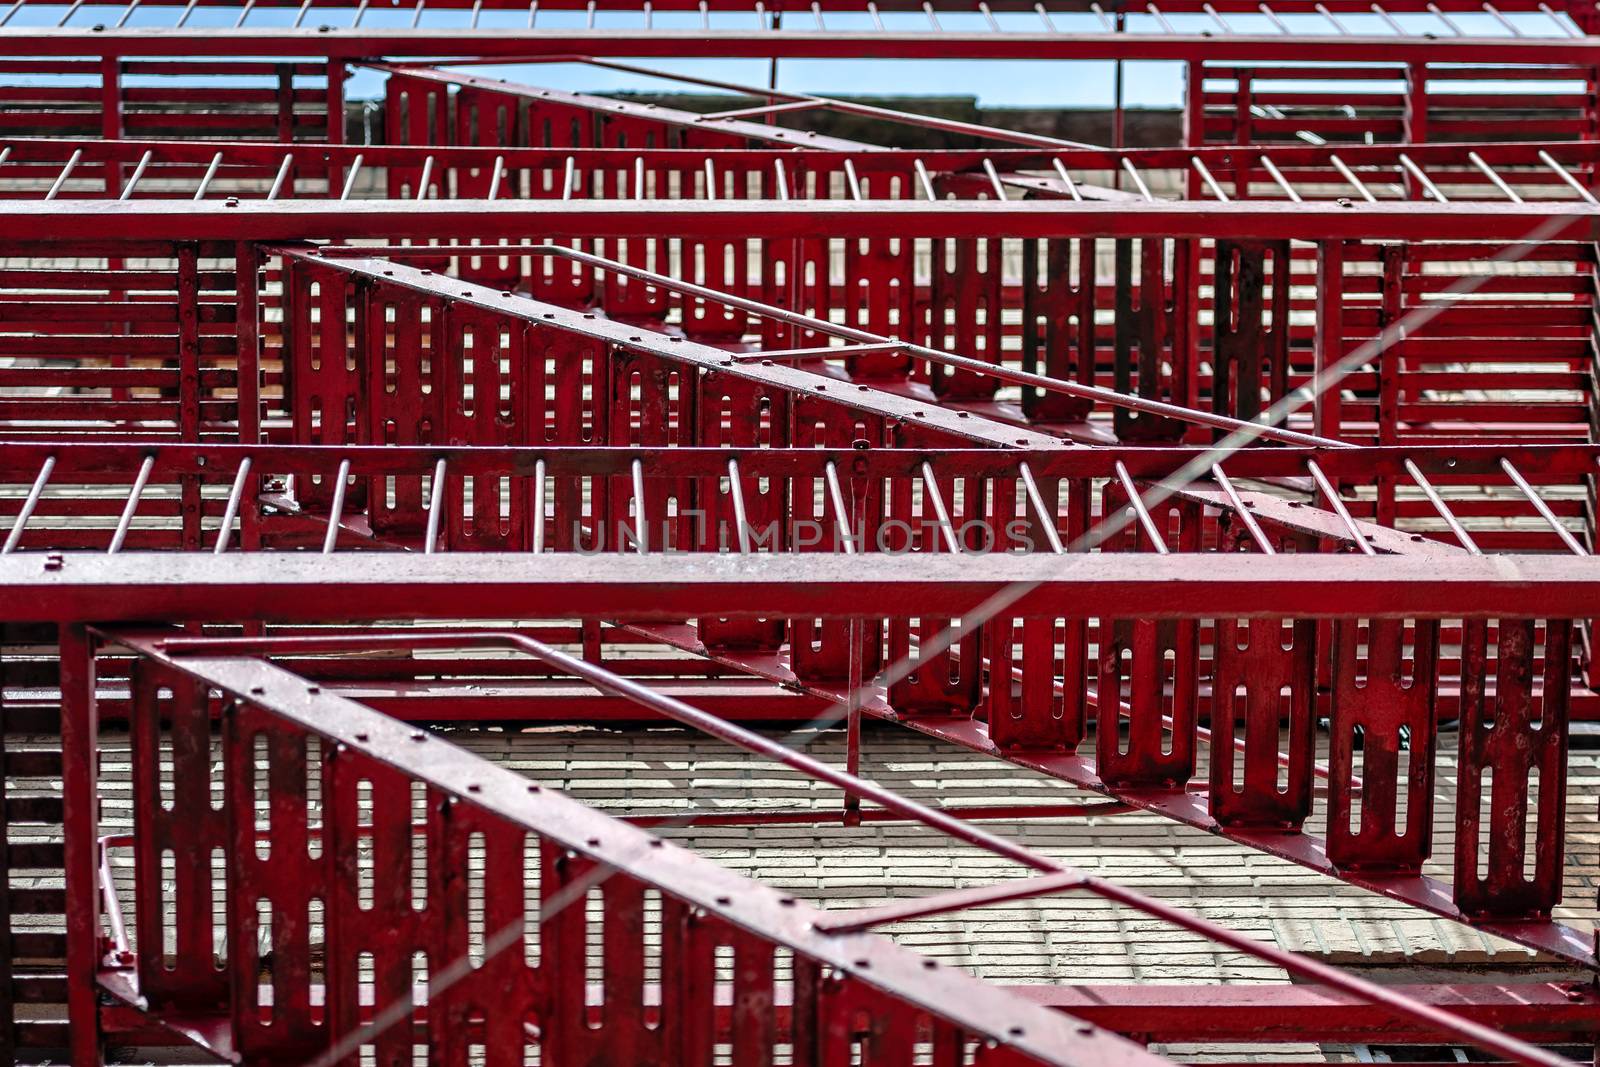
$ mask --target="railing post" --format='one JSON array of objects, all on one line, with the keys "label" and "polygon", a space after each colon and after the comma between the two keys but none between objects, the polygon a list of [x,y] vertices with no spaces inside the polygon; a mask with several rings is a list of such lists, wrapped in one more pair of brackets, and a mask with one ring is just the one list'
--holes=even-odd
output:
[{"label": "railing post", "polygon": [[1571,651],[1569,620],[1544,621],[1543,678],[1536,677],[1540,657],[1533,619],[1499,619],[1494,655],[1494,686],[1490,692],[1490,652],[1487,620],[1467,620],[1463,630],[1459,759],[1455,851],[1455,896],[1461,911],[1471,919],[1546,919],[1562,896]]},{"label": "railing post", "polygon": [[250,242],[240,241],[235,245],[236,341],[236,384],[238,441],[242,444],[257,444],[260,431],[260,328],[259,274],[261,267],[261,255],[257,246]]},{"label": "railing post", "polygon": [[1418,872],[1430,854],[1434,803],[1439,625],[1436,620],[1417,620],[1411,633],[1411,663],[1405,663],[1405,623],[1398,619],[1374,619],[1364,625],[1358,620],[1334,621],[1331,653],[1333,660],[1326,846],[1330,861],[1340,867]]},{"label": "railing post", "polygon": [[[180,440],[190,443],[199,442],[202,428],[201,401],[200,280],[198,265],[198,246],[192,242],[177,246],[177,298],[179,319],[177,360],[178,380],[176,421]],[[181,505],[183,547],[188,550],[199,549],[201,529],[200,479],[186,475],[182,480]]]},{"label": "railing post", "polygon": [[[101,88],[101,139],[107,141],[114,141],[123,138],[123,126],[121,88],[121,62],[119,58],[107,56],[100,60]],[[114,198],[121,192],[123,175],[123,164],[108,161],[103,167],[104,192],[108,199]]]},{"label": "railing post", "polygon": [[[1384,337],[1384,331],[1400,321],[1405,314],[1404,285],[1407,272],[1408,250],[1404,244],[1385,244],[1381,250],[1381,305],[1376,327],[1379,345],[1373,361],[1378,373],[1378,445],[1400,444],[1401,377],[1404,359],[1402,336]],[[1381,525],[1394,527],[1396,520],[1396,477],[1382,474],[1377,480],[1376,521]]]},{"label": "railing post", "polygon": [[1343,357],[1344,242],[1330,238],[1318,244],[1317,267],[1316,321],[1314,346],[1313,401],[1313,432],[1319,436],[1338,437],[1342,423],[1341,394],[1336,382],[1331,388],[1325,388],[1324,377]]},{"label": "railing post", "polygon": [[93,1067],[101,1062],[97,981],[101,942],[98,857],[97,718],[93,648],[84,625],[63,626],[60,635],[60,669],[66,935],[66,969],[70,1060],[77,1067]]},{"label": "railing post", "polygon": [[[14,1063],[14,963],[11,933],[11,908],[9,876],[0,877],[0,1062]],[[5,748],[5,736],[7,729],[7,718],[4,707],[5,669],[4,661],[0,659],[0,817],[0,855],[7,856],[7,869],[11,868],[9,835],[7,828],[10,818],[5,812],[8,799],[6,783],[10,770]]]}]

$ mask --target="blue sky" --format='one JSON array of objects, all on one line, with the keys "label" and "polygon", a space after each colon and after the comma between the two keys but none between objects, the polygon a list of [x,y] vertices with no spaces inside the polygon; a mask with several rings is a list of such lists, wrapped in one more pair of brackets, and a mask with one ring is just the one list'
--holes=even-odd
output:
[{"label": "blue sky", "polygon": [[[780,89],[828,94],[899,95],[975,95],[984,106],[1109,106],[1113,98],[1113,64],[1109,62],[983,61],[957,60],[921,61],[781,60],[778,65]],[[693,91],[690,85],[573,64],[540,64],[515,67],[472,67],[474,73],[568,90],[602,92],[625,90]],[[1176,107],[1182,98],[1182,68],[1178,63],[1144,62],[1126,64],[1125,101],[1130,106]],[[681,61],[647,60],[638,65],[732,83],[761,86],[768,82],[767,60]],[[351,95],[366,95],[372,90],[363,82],[351,83]]]}]

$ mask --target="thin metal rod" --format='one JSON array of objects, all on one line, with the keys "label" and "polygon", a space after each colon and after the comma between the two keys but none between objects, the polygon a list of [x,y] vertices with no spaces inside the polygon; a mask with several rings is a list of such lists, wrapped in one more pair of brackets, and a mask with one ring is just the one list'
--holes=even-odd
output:
[{"label": "thin metal rod", "polygon": [[846,179],[846,183],[851,195],[851,200],[860,201],[864,199],[863,190],[856,169],[852,160],[846,159],[843,164],[843,171]]},{"label": "thin metal rod", "polygon": [[153,453],[145,457],[137,474],[107,551],[110,555],[121,551],[139,504],[142,493],[154,468],[156,458]]},{"label": "thin metal rod", "polygon": [[1486,2],[1482,4],[1482,9],[1496,19],[1505,31],[1512,37],[1522,37],[1523,33],[1492,4]]},{"label": "thin metal rod", "polygon": [[1322,3],[1315,4],[1315,10],[1325,18],[1335,29],[1341,35],[1346,36],[1350,35],[1350,30]]},{"label": "thin metal rod", "polygon": [[432,179],[432,174],[435,162],[434,154],[429,154],[426,158],[416,187],[414,199],[418,201],[427,200],[427,192]]},{"label": "thin metal rod", "polygon": [[631,471],[637,521],[636,538],[636,549],[639,554],[649,553],[648,525],[646,515],[646,501],[642,460],[634,459],[631,465]]},{"label": "thin metal rod", "polygon": [[1229,499],[1235,512],[1262,553],[1268,555],[1275,555],[1276,551],[1250,510],[1245,504],[1231,481],[1224,472],[1220,464],[1213,464],[1211,468],[1212,475]]},{"label": "thin metal rod", "polygon": [[497,198],[505,166],[504,157],[496,155],[487,193],[486,199],[493,200]]},{"label": "thin metal rod", "polygon": [[1232,27],[1216,9],[1211,3],[1206,3],[1202,5],[1202,9],[1215,23],[1223,34],[1232,34],[1234,31]]},{"label": "thin metal rod", "polygon": [[703,114],[698,117],[696,121],[717,122],[744,118],[818,109],[823,106],[822,102],[814,99],[806,98],[750,107],[745,107]]},{"label": "thin metal rod", "polygon": [[142,155],[133,173],[119,195],[119,200],[125,201],[130,199],[134,190],[153,158],[154,151],[147,149]]},{"label": "thin metal rod", "polygon": [[1160,9],[1153,3],[1146,3],[1146,10],[1158,23],[1164,33],[1169,34],[1174,34],[1177,32]]},{"label": "thin metal rod", "polygon": [[1371,7],[1371,11],[1389,25],[1389,29],[1394,30],[1395,34],[1402,35],[1402,37],[1406,37],[1405,27],[1401,26],[1382,7],[1374,3]]},{"label": "thin metal rod", "polygon": [[1340,173],[1356,190],[1367,202],[1376,202],[1377,198],[1373,195],[1367,187],[1343,161],[1336,155],[1330,155],[1329,159],[1331,163]]},{"label": "thin metal rod", "polygon": [[1448,199],[1414,161],[1406,153],[1400,153],[1398,159],[1401,166],[1413,175],[1430,195],[1440,203],[1449,203]]},{"label": "thin metal rod", "polygon": [[1018,463],[1018,469],[1028,501],[1038,515],[1041,526],[1053,554],[1063,554],[1065,550],[1056,527],[1057,517],[1045,504],[1033,474],[1026,461]]},{"label": "thin metal rod", "polygon": [[1259,12],[1266,16],[1272,23],[1279,32],[1285,35],[1291,35],[1290,29],[1266,3],[1259,3],[1257,6]]},{"label": "thin metal rod", "polygon": [[1128,504],[1134,511],[1139,524],[1152,544],[1154,550],[1157,554],[1166,555],[1170,551],[1165,539],[1148,510],[1143,499],[1125,465],[1120,460],[1115,463],[1115,473],[1128,498]]},{"label": "thin metal rod", "polygon": [[363,162],[363,154],[357,154],[353,161],[339,198],[341,201],[348,200],[353,190]]},{"label": "thin metal rod", "polygon": [[1589,554],[1560,521],[1543,498],[1507,458],[1502,457],[1499,464],[1503,470],[1572,553],[1579,556],[1585,556]]},{"label": "thin metal rod", "polygon": [[966,888],[900,901],[877,907],[847,910],[827,915],[813,922],[814,928],[825,934],[838,935],[861,932],[877,926],[948,914],[986,905],[1028,899],[1085,887],[1085,875],[1071,871]]},{"label": "thin metal rod", "polygon": [[1230,199],[1202,160],[1197,156],[1193,156],[1190,160],[1200,176],[1210,189],[1214,196],[1221,202],[1229,202]]},{"label": "thin metal rod", "polygon": [[1548,3],[1540,2],[1539,9],[1569,37],[1580,38],[1584,36],[1583,32],[1558,16]]},{"label": "thin metal rod", "polygon": [[266,199],[270,201],[277,200],[289,175],[293,162],[293,155],[286,154],[283,159]]},{"label": "thin metal rod", "polygon": [[1435,3],[1428,3],[1427,10],[1435,16],[1458,37],[1465,36],[1460,26],[1456,23]]},{"label": "thin metal rod", "polygon": [[1060,159],[1051,159],[1054,168],[1066,186],[1069,194],[1074,201],[1080,201],[1084,199],[1076,183]]},{"label": "thin metal rod", "polygon": [[1306,466],[1324,497],[1345,526],[1352,540],[1365,555],[1373,556],[1377,554],[1350,514],[1340,495],[1315,460],[1308,460]]},{"label": "thin metal rod", "polygon": [[57,197],[67,180],[82,158],[83,154],[82,149],[75,149],[47,194],[44,199],[48,201],[53,200]]},{"label": "thin metal rod", "polygon": [[1156,199],[1153,195],[1139,172],[1130,159],[1123,157],[1121,163],[1123,170],[1130,176],[1139,192],[1145,201],[1152,202]]},{"label": "thin metal rod", "polygon": [[331,554],[336,546],[346,495],[347,485],[351,464],[349,459],[342,459],[339,466],[329,513],[327,528],[321,554]]},{"label": "thin metal rod", "polygon": [[534,509],[533,548],[534,553],[543,553],[546,534],[546,466],[544,458],[540,458],[535,464],[534,476],[535,481],[533,505]]},{"label": "thin metal rod", "polygon": [[10,554],[16,549],[20,542],[27,524],[32,515],[56,465],[56,458],[52,455],[45,459],[18,514],[17,520],[11,530],[3,547],[0,547],[0,554]]},{"label": "thin metal rod", "polygon": [[225,553],[229,543],[232,527],[240,508],[242,499],[247,485],[251,466],[251,458],[246,456],[241,461],[231,488],[212,553],[218,556]]},{"label": "thin metal rod", "polygon": [[933,508],[947,551],[954,554],[960,553],[961,547],[948,510],[931,464],[925,461],[921,465],[921,473],[924,486],[925,499]]},{"label": "thin metal rod", "polygon": [[985,158],[982,164],[985,171],[989,178],[997,200],[1005,202],[1008,198],[1001,180],[992,160]]},{"label": "thin metal rod", "polygon": [[1290,201],[1296,203],[1302,203],[1302,197],[1288,181],[1276,164],[1264,154],[1260,154],[1259,159],[1264,168],[1274,180],[1283,190]]},{"label": "thin metal rod", "polygon": [[734,355],[735,362],[746,363],[766,361],[790,361],[851,356],[872,353],[905,351],[907,343],[892,341],[883,343],[814,347],[794,349],[764,350]]},{"label": "thin metal rod", "polygon": [[844,501],[836,465],[830,460],[824,467],[825,478],[829,501],[835,514],[835,520],[840,532],[841,548],[844,554],[854,555],[857,549],[849,521],[849,514]]},{"label": "thin metal rod", "polygon": [[1454,536],[1469,553],[1475,556],[1482,555],[1481,551],[1434,488],[1411,459],[1407,458],[1403,462],[1404,467],[1413,480],[1422,490],[1432,506],[1444,520]]},{"label": "thin metal rod", "polygon": [[1468,151],[1468,158],[1510,201],[1517,203],[1523,203],[1523,198],[1503,180],[1501,176],[1475,151]]},{"label": "thin metal rod", "polygon": [[445,498],[447,463],[446,459],[440,458],[436,462],[430,486],[428,514],[424,544],[424,554],[433,554],[436,550],[441,522],[443,515],[443,503]]},{"label": "thin metal rod", "polygon": [[1577,192],[1583,200],[1592,205],[1600,203],[1593,194],[1546,151],[1541,149],[1538,153],[1540,160],[1553,170],[1562,180]]},{"label": "thin metal rod", "polygon": [[737,460],[731,458],[728,463],[729,493],[734,512],[739,550],[740,554],[749,554],[751,550],[746,505],[741,482],[741,476]]},{"label": "thin metal rod", "polygon": [[213,156],[194,194],[192,199],[196,201],[203,200],[208,189],[223,159],[223,153],[219,150]]}]

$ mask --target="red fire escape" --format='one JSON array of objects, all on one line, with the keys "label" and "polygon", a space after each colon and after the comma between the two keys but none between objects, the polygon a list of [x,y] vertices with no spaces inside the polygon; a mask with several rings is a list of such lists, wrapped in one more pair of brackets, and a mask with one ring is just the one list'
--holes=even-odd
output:
[{"label": "red fire escape", "polygon": [[[1557,911],[1592,880],[1568,839],[1594,813],[1568,806],[1572,725],[1600,721],[1590,621],[1597,613],[1595,348],[1600,342],[1600,21],[1588,0],[1170,0],[1158,3],[662,0],[598,7],[593,0],[122,0],[0,3],[0,686],[7,876],[0,886],[0,1059],[98,1064],[113,1046],[250,1064],[1159,1064],[1169,1044],[1281,1063],[1295,1043],[1451,1047],[1494,1062],[1559,1065],[1600,1039],[1593,924]],[[1570,979],[1381,984],[1056,859],[1004,831],[1014,824],[1153,813],[1531,950]],[[1039,61],[1037,78],[1143,60],[1181,64],[1187,92],[1176,145],[1127,147],[1125,109],[1111,111],[1112,146],[675,73],[684,106],[542,88],[547,63],[643,76],[652,60],[851,59],[862,65],[947,58]],[[830,787],[828,809],[611,814],[454,745],[435,722],[669,722]],[[884,928],[1057,893],[1092,896],[1287,972],[1293,984],[1001,985],[919,952]],[[822,862],[843,826],[907,822],[1011,862],[1016,877],[849,910],[750,880],[663,833],[691,826],[809,826]],[[907,729],[1099,799],[951,807],[914,800],[862,774],[862,748]],[[796,724],[845,734],[843,766],[810,754]],[[131,781],[131,832],[101,825]]]}]

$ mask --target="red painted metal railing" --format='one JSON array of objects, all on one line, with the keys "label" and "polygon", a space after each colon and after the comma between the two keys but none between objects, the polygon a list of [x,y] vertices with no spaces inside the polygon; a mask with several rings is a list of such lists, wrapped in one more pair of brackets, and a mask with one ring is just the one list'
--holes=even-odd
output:
[{"label": "red painted metal railing", "polygon": [[[854,625],[799,616],[756,624],[700,616],[698,632],[655,626],[645,636],[753,675],[800,685],[832,700],[894,663],[908,666],[869,688],[865,709],[1201,825],[1436,910],[1438,891],[1406,888],[1430,853],[1435,723],[1445,713],[1463,720],[1458,772],[1455,907],[1443,908],[1565,955],[1588,958],[1570,937],[1538,932],[1560,894],[1570,628],[1564,621],[1448,624],[1392,621],[1296,622],[1293,629],[1214,616],[1174,623],[1121,615],[1022,617],[1002,608],[994,619],[950,616]],[[99,536],[120,551],[147,491],[166,498],[210,482],[213,516],[165,535],[225,551],[241,514],[240,547],[419,548],[429,553],[480,550],[741,553],[852,548],[883,553],[1081,549],[1102,540],[1107,553],[1157,549],[1132,520],[1122,532],[1098,532],[1103,519],[1135,510],[1184,552],[1349,550],[1352,533],[1324,538],[1255,507],[1257,493],[1234,505],[1219,491],[1147,507],[1125,495],[1136,480],[1159,484],[1185,465],[1182,453],[1086,450],[1035,453],[684,449],[520,450],[165,448],[43,445],[10,452],[67,483],[140,477],[118,510],[63,499],[55,517],[102,515]],[[1236,453],[1212,471],[1217,485],[1284,478],[1309,470],[1343,480],[1401,470],[1431,487],[1430,475],[1496,485],[1583,475],[1600,459],[1592,450],[1529,449],[1512,459],[1501,449]],[[1312,810],[1314,722],[1331,716],[1325,858],[1298,831]],[[1210,744],[1210,801],[1202,808],[1187,791],[1201,737]],[[33,509],[9,547],[49,547],[52,517]],[[947,651],[928,651],[954,623],[962,632]],[[1073,756],[1096,724],[1093,762]],[[1499,790],[1486,806],[1477,792],[1486,778]],[[1439,675],[1452,679],[1452,701],[1441,703]],[[1482,869],[1512,878],[1485,887]],[[1497,850],[1481,868],[1477,850]]]},{"label": "red painted metal railing", "polygon": [[[960,988],[858,932],[875,925],[1043,892],[1084,889],[1217,939],[1526,1064],[1563,1062],[1477,1025],[1255,942],[1047,859],[523,637],[459,631],[238,642],[109,636],[141,656],[133,674],[137,967],[102,970],[101,985],[171,1031],[221,1055],[296,1055],[334,1064],[367,1047],[381,1057],[426,1041],[431,1058],[459,1059],[478,1035],[489,1062],[516,1062],[531,1041],[548,1056],[624,1054],[704,1063],[719,1047],[767,1063],[776,1050],[774,945],[791,953],[792,1012],[786,1059],[831,1062],[833,1046],[868,1063],[909,1063],[917,1052],[960,1063],[971,1036],[1002,1035],[1009,1055],[1139,1061],[1147,1056],[1093,1028],[1052,1018],[1022,1001],[945,1000]],[[834,917],[809,915],[792,899],[746,887],[735,897],[732,876],[702,872],[661,845],[441,744],[246,654],[371,648],[445,648],[505,644],[564,671],[1049,875],[1026,883]],[[228,874],[226,942],[232,978],[212,967],[214,896],[209,876],[218,853]],[[728,1045],[717,1046],[713,1004],[695,988],[731,979],[733,1012]],[[211,689],[223,699],[221,776],[211,750]],[[597,1003],[583,960],[596,940],[605,964]],[[648,948],[645,912],[652,890],[658,895],[659,949]],[[523,893],[488,894],[490,880],[524,886]],[[658,961],[655,1005],[648,999],[646,968]],[[734,959],[726,979],[715,966],[720,944]],[[187,873],[163,879],[163,862]],[[578,905],[599,895],[603,910]],[[215,1004],[212,1021],[194,1009]]]},{"label": "red painted metal railing", "polygon": [[[1591,1040],[1600,1020],[1588,993],[1519,985],[1506,996],[1379,988],[1099,880],[962,820],[1153,812],[1595,971],[1592,936],[1562,919],[1569,723],[1600,716],[1587,637],[1594,601],[1595,128],[1592,5],[1505,0],[1160,3],[1111,13],[1086,3],[818,2],[804,17],[738,1],[656,3],[605,30],[577,0],[487,0],[406,7],[154,0],[117,14],[19,1],[0,10],[0,186],[9,213],[0,255],[0,618],[8,628],[4,727],[60,729],[62,753],[0,749],[10,791],[2,833],[60,824],[52,841],[0,839],[10,869],[64,874],[60,894],[0,887],[0,917],[61,915],[64,935],[0,922],[0,1024],[28,1000],[66,1004],[65,1019],[0,1025],[0,1049],[69,1045],[72,1062],[96,1062],[104,1039],[192,1046],[245,1061],[616,1062],[1158,1062],[1147,1041],[1251,1040],[1231,1015],[1250,996],[1006,989],[930,966],[870,930],[982,904],[1084,889],[1326,987],[1271,997],[1273,1038],[1473,1043],[1503,1061],[1560,1062],[1516,1038]],[[839,787],[841,821],[908,820],[1017,861],[1038,877],[843,914],[815,911],[641,834],[650,817],[603,817],[396,720],[665,717]],[[1178,59],[1188,64],[1182,147],[1113,149],[798,93],[680,77],[752,103],[711,115],[481,78],[463,66],[562,59],[638,74],[606,55]],[[868,721],[893,723],[1106,796],[1087,803],[927,809],[857,776]],[[102,839],[95,751],[101,719],[133,731],[134,832]],[[990,146],[910,153],[808,132],[822,110]],[[736,718],[843,725],[845,772],[734,725]],[[384,100],[349,145],[346,76],[385,78]],[[1449,844],[1431,839],[1438,795],[1453,812]],[[135,859],[131,893],[109,874],[124,849]],[[56,773],[61,801],[16,784]],[[784,815],[751,810],[722,822],[769,825]]]},{"label": "red painted metal railing", "polygon": [[[159,655],[135,667],[133,720],[135,965],[103,969],[100,985],[152,1022],[226,1058],[292,1057],[328,1064],[426,1053],[433,1062],[523,1063],[529,1048],[551,1063],[591,1057],[698,1064],[731,1054],[743,1061],[910,1063],[917,1054],[948,1062],[1067,1062],[1076,1057],[1156,1063],[1142,1050],[947,970],[930,976],[922,960],[876,936],[835,937],[818,930],[820,913],[439,741],[251,658],[172,661]],[[208,690],[220,686],[226,699],[219,764],[214,760]],[[780,985],[791,1008],[788,1032],[780,1035],[774,1006]],[[214,928],[223,871],[227,888],[223,922]],[[718,1002],[733,1008],[719,1034]]]}]

